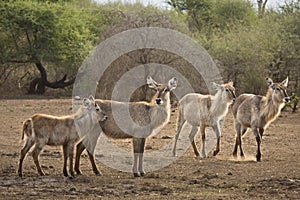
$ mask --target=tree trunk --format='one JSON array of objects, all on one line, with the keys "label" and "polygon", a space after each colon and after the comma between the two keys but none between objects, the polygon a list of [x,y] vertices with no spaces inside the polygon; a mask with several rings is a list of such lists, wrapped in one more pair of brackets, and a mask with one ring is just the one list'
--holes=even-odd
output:
[{"label": "tree trunk", "polygon": [[44,94],[46,90],[46,87],[49,87],[55,89],[59,88],[63,88],[71,85],[75,82],[75,78],[72,79],[68,81],[66,81],[67,77],[66,73],[61,80],[53,82],[49,82],[47,79],[47,73],[41,62],[39,61],[40,62],[36,62],[35,64],[37,68],[40,73],[40,77],[35,79],[31,81],[28,92],[28,94]]},{"label": "tree trunk", "polygon": [[40,61],[39,61],[35,63],[35,64],[37,68],[40,73],[40,78],[35,78],[32,82],[31,80],[30,86],[28,92],[30,94],[44,94],[45,92],[46,85],[47,79],[47,74],[45,69]]},{"label": "tree trunk", "polygon": [[30,82],[30,85],[28,90],[28,94],[36,94],[36,88],[40,78],[36,78]]},{"label": "tree trunk", "polygon": [[258,14],[259,18],[263,18],[263,16],[265,12],[266,5],[268,0],[257,0],[258,6]]}]

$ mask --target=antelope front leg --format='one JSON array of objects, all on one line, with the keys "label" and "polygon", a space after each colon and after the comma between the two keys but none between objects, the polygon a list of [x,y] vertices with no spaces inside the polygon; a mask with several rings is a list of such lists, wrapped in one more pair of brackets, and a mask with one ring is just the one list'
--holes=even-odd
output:
[{"label": "antelope front leg", "polygon": [[237,122],[235,122],[236,136],[235,148],[234,146],[233,156],[236,158],[237,156],[237,151],[239,146],[240,150],[240,154],[241,158],[244,158],[244,153],[242,147],[242,141],[241,137],[246,133],[247,129],[248,128],[243,127]]},{"label": "antelope front leg", "polygon": [[25,157],[25,156],[31,147],[33,146],[34,142],[33,140],[29,139],[26,142],[26,143],[22,149],[20,155],[19,163],[18,172],[19,177],[22,177],[22,164]]},{"label": "antelope front leg", "polygon": [[217,142],[215,151],[213,152],[213,156],[215,156],[219,153],[220,149],[220,138],[221,137],[217,138]]},{"label": "antelope front leg", "polygon": [[134,177],[139,177],[138,170],[137,169],[138,157],[138,153],[134,153],[133,166],[133,170],[132,168]]},{"label": "antelope front leg", "polygon": [[201,154],[200,158],[206,158],[205,145],[205,137],[206,139],[205,130],[205,126],[201,126],[200,128],[202,143]]},{"label": "antelope front leg", "polygon": [[193,126],[189,136],[194,152],[197,158],[203,158],[205,157],[205,153],[204,152],[204,157],[202,156],[203,154],[200,156],[200,154],[197,147],[195,143],[195,135],[196,135],[198,131],[198,127],[194,126]]},{"label": "antelope front leg", "polygon": [[138,170],[141,176],[144,176],[145,174],[143,167],[143,157],[145,146],[145,144],[146,138],[141,138],[140,144],[140,148],[139,152],[140,152],[138,157],[139,161],[139,165]]},{"label": "antelope front leg", "polygon": [[68,154],[69,156],[68,151],[68,144],[64,144],[66,145],[63,145],[63,173],[65,177],[68,177],[67,166],[67,164]]},{"label": "antelope front leg", "polygon": [[261,153],[260,148],[261,138],[260,137],[256,137],[257,145],[257,155],[256,153],[257,162],[260,162],[261,160]]},{"label": "antelope front leg", "polygon": [[75,177],[73,167],[74,167],[73,165],[74,149],[75,143],[71,143],[73,144],[69,144],[68,152],[69,164],[69,172],[71,176],[71,177]]},{"label": "antelope front leg", "polygon": [[102,173],[99,171],[95,162],[94,154],[89,152],[90,151],[86,151],[88,152],[88,154],[93,170],[94,174],[97,176],[102,176]]},{"label": "antelope front leg", "polygon": [[82,142],[82,141],[78,143],[76,147],[75,163],[75,173],[76,171],[77,175],[81,175],[82,174],[80,170],[80,158],[82,153],[85,149],[85,147]]},{"label": "antelope front leg", "polygon": [[134,154],[133,165],[133,169],[132,167],[134,177],[138,177],[140,176],[138,172],[138,160],[140,156],[140,151],[139,153],[140,147],[140,145],[141,141],[140,143],[141,138],[133,138],[133,150]]},{"label": "antelope front leg", "polygon": [[220,125],[218,121],[216,124],[212,126],[213,129],[217,138],[217,142],[215,151],[213,152],[213,156],[215,156],[219,153],[220,149],[220,138],[221,136]]},{"label": "antelope front leg", "polygon": [[261,160],[261,153],[260,148],[261,140],[261,136],[257,128],[252,128],[254,134],[256,138],[257,144],[257,152],[256,156],[257,162],[260,162]]},{"label": "antelope front leg", "polygon": [[102,175],[101,171],[99,171],[95,162],[95,159],[94,154],[98,139],[99,137],[102,132],[101,128],[100,131],[98,126],[94,126],[90,132],[86,135],[82,141],[82,146],[83,144],[85,149],[85,146],[89,157],[89,159],[91,163],[93,171],[96,176],[102,176]]},{"label": "antelope front leg", "polygon": [[263,136],[264,130],[263,128],[259,128],[259,132],[262,139]]},{"label": "antelope front leg", "polygon": [[177,132],[175,136],[175,140],[173,149],[172,153],[173,151],[173,156],[175,157],[177,156],[176,151],[177,142],[183,126],[185,122],[185,120],[183,121],[179,121],[177,127]]},{"label": "antelope front leg", "polygon": [[36,144],[32,153],[32,156],[35,164],[37,168],[38,173],[42,176],[45,175],[40,166],[38,159],[38,157],[42,149],[42,145],[40,145]]}]

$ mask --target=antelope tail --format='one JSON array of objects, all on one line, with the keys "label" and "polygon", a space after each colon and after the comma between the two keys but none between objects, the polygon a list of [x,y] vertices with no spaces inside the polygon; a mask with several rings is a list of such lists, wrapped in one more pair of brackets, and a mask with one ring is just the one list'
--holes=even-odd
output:
[{"label": "antelope tail", "polygon": [[182,125],[183,121],[184,121],[183,112],[183,106],[179,104],[178,109],[179,107],[178,112],[177,127],[177,131],[176,129],[177,133],[179,131],[181,130],[179,130]]},{"label": "antelope tail", "polygon": [[22,140],[24,140],[24,135],[28,135],[27,136],[31,135],[30,128],[32,131],[33,126],[32,128],[32,119],[30,118],[23,122],[22,133],[21,141]]}]

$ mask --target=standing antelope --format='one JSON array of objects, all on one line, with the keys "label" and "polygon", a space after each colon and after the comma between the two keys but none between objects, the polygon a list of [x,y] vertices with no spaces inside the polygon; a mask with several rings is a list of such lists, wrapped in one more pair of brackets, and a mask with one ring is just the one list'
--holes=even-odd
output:
[{"label": "standing antelope", "polygon": [[[217,145],[213,155],[217,155],[220,150],[220,138],[221,134],[220,121],[227,115],[229,105],[235,100],[235,89],[233,86],[233,82],[230,81],[229,83],[221,85],[214,83],[213,84],[217,91],[216,95],[204,95],[195,93],[191,93],[184,96],[179,102],[179,114],[177,126],[177,133],[175,137],[175,141],[173,151],[173,156],[176,156],[176,147],[178,138],[182,128],[185,122],[186,122],[192,125],[192,129],[189,136],[191,142],[196,156],[202,158],[206,158],[205,145],[205,127],[212,127],[215,134],[217,138]],[[199,128],[202,136],[202,144],[201,155],[200,155],[195,143],[194,139],[197,132],[198,132]]]},{"label": "standing antelope", "polygon": [[[25,156],[32,146],[35,145],[32,154],[34,162],[40,175],[44,175],[39,163],[38,157],[44,145],[54,146],[61,145],[63,146],[63,154],[64,158],[63,171],[64,176],[68,176],[66,167],[67,163],[67,159],[69,158],[69,172],[71,176],[74,176],[73,167],[73,155],[74,147],[75,143],[79,140],[78,130],[84,133],[90,131],[93,126],[98,125],[98,120],[103,121],[107,118],[96,103],[93,97],[88,98],[84,98],[82,105],[75,114],[66,116],[59,117],[51,115],[39,114],[34,115],[23,123],[22,134],[22,139],[25,139],[25,144],[21,151],[20,156],[18,172],[18,176],[22,177],[22,164]],[[76,125],[78,126],[76,129]]]},{"label": "standing antelope", "polygon": [[260,147],[261,139],[265,130],[271,122],[275,120],[279,114],[285,103],[290,101],[290,97],[288,95],[286,91],[288,84],[288,77],[280,83],[274,83],[270,78],[266,78],[268,87],[269,87],[266,96],[263,96],[251,94],[243,94],[239,96],[234,104],[232,109],[234,117],[236,134],[236,141],[233,153],[233,156],[236,157],[237,153],[238,145],[240,148],[240,153],[241,157],[244,157],[241,138],[246,132],[248,128],[251,128],[256,138],[257,144],[257,151],[256,158],[258,162],[261,161],[261,154]]},{"label": "standing antelope", "polygon": [[[143,169],[143,155],[145,147],[145,142],[147,137],[158,132],[168,123],[170,116],[170,91],[175,89],[177,86],[177,79],[173,78],[169,80],[168,84],[158,84],[148,75],[147,80],[148,86],[156,90],[156,93],[150,102],[120,102],[109,100],[98,100],[97,102],[101,108],[109,118],[107,120],[99,122],[103,133],[109,137],[117,139],[133,138],[133,150],[134,154],[133,159],[133,171],[134,177],[143,176],[145,173]],[[75,170],[78,174],[82,174],[79,169],[80,156],[84,149],[87,148],[89,157],[93,168],[94,173],[99,175],[101,174],[96,167],[94,157],[94,150],[97,140],[101,133],[98,134],[93,141],[89,141],[88,137],[84,137],[82,141],[77,146],[75,165]],[[89,142],[88,147],[85,145]],[[130,116],[127,116],[129,112]]]}]

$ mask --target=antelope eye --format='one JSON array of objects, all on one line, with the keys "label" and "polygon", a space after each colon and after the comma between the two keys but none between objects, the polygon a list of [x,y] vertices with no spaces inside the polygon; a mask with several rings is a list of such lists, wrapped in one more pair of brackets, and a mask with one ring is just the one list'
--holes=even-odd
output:
[{"label": "antelope eye", "polygon": [[276,88],[277,91],[280,91],[280,88]]},{"label": "antelope eye", "polygon": [[227,92],[229,92],[229,89],[226,89]]}]

